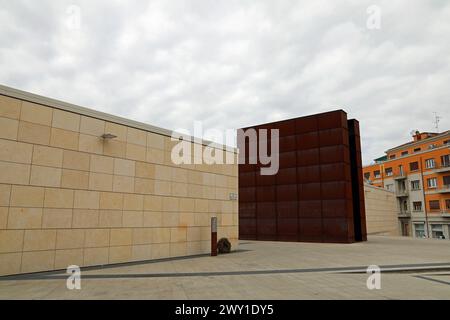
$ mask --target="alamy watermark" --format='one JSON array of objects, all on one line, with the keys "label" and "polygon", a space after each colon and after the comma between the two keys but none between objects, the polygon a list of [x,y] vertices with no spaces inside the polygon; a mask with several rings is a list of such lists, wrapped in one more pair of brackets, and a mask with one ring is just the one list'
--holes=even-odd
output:
[{"label": "alamy watermark", "polygon": [[75,265],[70,265],[67,269],[66,273],[70,275],[66,281],[66,286],[68,290],[81,290],[81,271],[80,267]]},{"label": "alamy watermark", "polygon": [[372,30],[377,30],[381,29],[381,25],[382,11],[380,7],[376,5],[372,5],[367,8],[366,12],[368,16],[366,23],[366,25],[367,29]]},{"label": "alamy watermark", "polygon": [[66,8],[65,15],[66,13],[65,20],[65,25],[68,30],[73,31],[78,31],[81,29],[82,23],[82,12],[80,7],[76,5],[71,5]]},{"label": "alamy watermark", "polygon": [[210,129],[204,132],[201,122],[195,122],[193,135],[189,130],[183,129],[178,130],[172,134],[171,140],[178,143],[172,147],[171,158],[172,162],[177,165],[186,164],[205,164],[209,165],[220,164],[261,164],[260,175],[274,175],[278,173],[279,167],[279,129],[241,129],[237,130],[237,139],[236,143],[239,150],[239,156],[237,157],[231,152],[226,152],[226,149],[218,147],[217,143],[205,142],[204,137],[212,138],[216,141],[221,141],[223,146],[234,144],[236,135],[235,130],[225,130],[225,132],[215,129]]},{"label": "alamy watermark", "polygon": [[369,276],[366,282],[367,288],[370,290],[380,290],[381,288],[381,268],[376,265],[372,265],[367,268],[367,274],[369,274]]}]

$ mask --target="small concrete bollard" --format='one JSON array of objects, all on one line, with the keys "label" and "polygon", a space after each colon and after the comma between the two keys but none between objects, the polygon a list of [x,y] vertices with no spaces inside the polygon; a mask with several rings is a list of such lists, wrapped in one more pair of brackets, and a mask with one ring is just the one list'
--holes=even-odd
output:
[{"label": "small concrete bollard", "polygon": [[212,217],[211,220],[211,256],[217,256],[217,217]]}]

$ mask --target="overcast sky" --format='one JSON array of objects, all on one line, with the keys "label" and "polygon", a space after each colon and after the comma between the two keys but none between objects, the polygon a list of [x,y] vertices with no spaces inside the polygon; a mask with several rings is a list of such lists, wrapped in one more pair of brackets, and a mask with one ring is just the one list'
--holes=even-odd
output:
[{"label": "overcast sky", "polygon": [[[0,83],[9,86],[170,129],[192,128],[195,120],[203,121],[204,128],[231,129],[341,108],[361,123],[364,163],[368,163],[389,148],[408,141],[412,129],[433,131],[434,110],[441,116],[440,131],[450,128],[450,1],[395,1],[334,1],[286,1],[176,0],[154,1],[0,0]],[[381,12],[380,29],[376,28],[376,12]]]}]

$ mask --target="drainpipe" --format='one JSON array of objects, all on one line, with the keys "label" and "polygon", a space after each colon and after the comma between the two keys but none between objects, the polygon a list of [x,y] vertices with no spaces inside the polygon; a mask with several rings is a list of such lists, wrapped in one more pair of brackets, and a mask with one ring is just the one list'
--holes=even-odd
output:
[{"label": "drainpipe", "polygon": [[423,209],[424,207],[425,218],[426,234],[427,238],[430,238],[429,228],[428,215],[426,204],[425,189],[425,182],[424,178],[423,171],[422,157],[420,155],[419,159],[420,163],[420,169],[422,184],[422,191],[424,200],[424,204]]}]

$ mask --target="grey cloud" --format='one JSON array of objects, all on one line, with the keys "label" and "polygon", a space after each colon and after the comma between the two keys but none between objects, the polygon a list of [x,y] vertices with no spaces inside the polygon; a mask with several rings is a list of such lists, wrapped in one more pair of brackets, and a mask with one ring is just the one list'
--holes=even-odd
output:
[{"label": "grey cloud", "polygon": [[[450,128],[449,108],[450,52],[450,4],[446,1],[270,1],[102,1],[72,0],[12,1],[0,0],[0,83],[167,128],[191,128],[195,120],[202,120],[205,128],[235,128],[334,109],[342,108],[361,121],[364,163],[368,163],[388,148],[408,140],[411,129],[433,130],[432,112],[437,111],[443,118],[440,124],[442,129]],[[367,6],[375,4],[383,10],[381,30],[367,30]],[[67,29],[67,7],[73,4],[79,6],[82,14],[81,30],[75,31]]]}]

